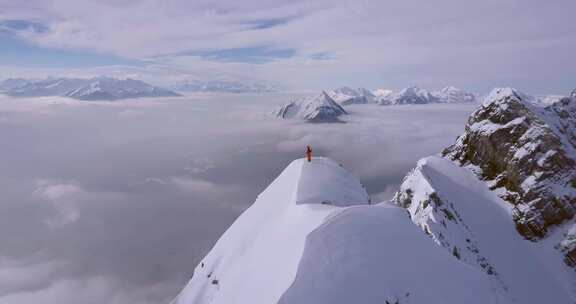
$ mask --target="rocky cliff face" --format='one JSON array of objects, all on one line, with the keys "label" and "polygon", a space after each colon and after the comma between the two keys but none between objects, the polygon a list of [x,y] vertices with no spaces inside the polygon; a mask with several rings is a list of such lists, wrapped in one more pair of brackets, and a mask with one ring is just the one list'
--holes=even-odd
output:
[{"label": "rocky cliff face", "polygon": [[[442,155],[425,158],[406,176],[393,200],[394,204],[406,208],[412,221],[436,243],[459,260],[484,271],[492,280],[494,285],[515,297],[527,296],[518,302],[535,302],[535,294],[526,296],[528,289],[539,290],[549,280],[518,284],[525,279],[536,280],[547,273],[559,281],[563,291],[551,289],[547,296],[556,296],[566,293],[570,299],[575,299],[576,269],[576,98],[566,97],[546,107],[536,99],[512,89],[496,89],[487,98],[483,105],[470,116],[464,132],[453,145],[444,150]],[[545,269],[535,269],[541,264],[546,265]],[[564,298],[563,303],[571,303]],[[533,257],[540,262],[535,263]]]},{"label": "rocky cliff face", "polygon": [[[494,89],[482,106],[472,113],[465,127],[465,132],[453,144],[442,152],[443,159],[456,166],[471,172],[484,186],[489,194],[476,204],[498,205],[506,210],[507,216],[521,236],[555,252],[556,260],[563,259],[565,265],[576,267],[576,163],[576,97],[566,97],[546,107],[536,99],[509,88]],[[473,230],[469,229],[469,224],[460,218],[461,209],[457,206],[471,200],[468,194],[449,199],[441,192],[445,186],[438,182],[441,177],[434,178],[418,167],[405,178],[393,202],[408,209],[413,221],[439,244],[449,250],[455,256],[473,265],[481,266],[487,273],[498,276],[498,269],[493,267],[489,257],[484,255]],[[472,192],[467,184],[460,186],[468,193]],[[421,184],[429,185],[423,191]]]},{"label": "rocky cliff face", "polygon": [[544,237],[550,227],[575,217],[576,210],[576,100],[572,98],[565,98],[545,108],[539,107],[532,103],[531,98],[512,89],[496,89],[489,96],[484,105],[471,115],[465,128],[465,133],[457,139],[456,143],[443,151],[444,156],[464,166],[469,166],[481,180],[484,180],[495,193],[514,207],[513,216],[518,232],[526,238],[534,240]]}]

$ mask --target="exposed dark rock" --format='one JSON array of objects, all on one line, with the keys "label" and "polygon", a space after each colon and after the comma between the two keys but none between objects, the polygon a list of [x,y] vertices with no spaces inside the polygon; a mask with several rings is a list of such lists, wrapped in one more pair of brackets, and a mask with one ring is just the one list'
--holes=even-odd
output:
[{"label": "exposed dark rock", "polygon": [[494,91],[488,101],[471,115],[465,128],[465,133],[458,138],[456,143],[443,151],[444,156],[464,166],[470,166],[480,179],[484,180],[500,197],[514,206],[514,219],[518,232],[530,240],[536,240],[545,236],[550,226],[556,225],[574,217],[576,213],[576,190],[575,185],[576,176],[576,98],[565,98],[545,108],[532,104],[530,98],[512,89],[500,89]]}]

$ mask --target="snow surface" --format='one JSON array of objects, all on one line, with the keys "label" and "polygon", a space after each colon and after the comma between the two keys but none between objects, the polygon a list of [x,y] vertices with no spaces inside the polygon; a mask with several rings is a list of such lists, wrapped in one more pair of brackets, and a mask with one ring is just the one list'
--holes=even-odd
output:
[{"label": "snow surface", "polygon": [[[461,260],[489,273],[495,287],[507,295],[513,303],[573,303],[576,297],[574,275],[568,274],[567,269],[562,263],[559,252],[554,252],[543,246],[522,239],[516,231],[512,222],[508,205],[493,192],[469,170],[461,167],[446,159],[436,156],[421,159],[414,171],[407,176],[402,185],[400,193],[409,194],[411,203],[407,208],[414,223],[431,235],[434,241],[451,252],[458,252]],[[430,201],[430,197],[436,197],[438,202]]]},{"label": "snow surface", "polygon": [[326,158],[314,158],[312,162],[301,159],[293,162],[259,195],[254,204],[245,211],[221,237],[210,252],[197,266],[189,283],[173,302],[174,304],[233,303],[269,304],[274,303],[387,303],[479,303],[508,303],[501,293],[495,290],[482,272],[456,259],[437,246],[412,224],[404,209],[387,205],[369,205],[369,197],[357,179],[336,163]]}]

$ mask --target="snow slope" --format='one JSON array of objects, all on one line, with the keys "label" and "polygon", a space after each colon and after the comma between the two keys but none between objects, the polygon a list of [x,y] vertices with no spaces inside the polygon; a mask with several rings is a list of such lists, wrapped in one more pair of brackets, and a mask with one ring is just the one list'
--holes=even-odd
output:
[{"label": "snow slope", "polygon": [[314,158],[311,163],[301,159],[293,162],[260,194],[254,204],[245,211],[223,235],[196,268],[190,281],[172,304],[233,303],[269,304],[274,303],[387,303],[471,303],[509,303],[495,290],[482,272],[460,262],[438,247],[411,223],[405,210],[394,206],[369,205],[369,197],[357,179],[336,163],[326,158]]},{"label": "snow slope", "polygon": [[311,122],[339,122],[339,116],[348,114],[344,108],[333,100],[325,91],[320,94],[312,97],[290,102],[282,106],[277,110],[272,113],[278,118],[287,119],[302,119]]},{"label": "snow slope", "polygon": [[510,208],[469,170],[437,155],[419,160],[417,166],[405,179],[394,199],[395,203],[407,209],[411,215],[412,221],[426,233],[430,235],[435,242],[462,261],[486,272],[495,287],[507,294],[514,303],[574,303],[574,277],[562,263],[559,252],[553,252],[523,239],[516,231],[510,215]]},{"label": "snow slope", "polygon": [[328,219],[324,224],[308,236],[306,243],[306,248],[295,281],[283,296],[280,303],[328,303],[333,304],[364,303],[368,304],[393,303],[508,303],[502,296],[493,291],[486,277],[476,270],[461,263],[435,246],[425,235],[409,222],[404,210],[390,206],[359,206],[346,209]]}]

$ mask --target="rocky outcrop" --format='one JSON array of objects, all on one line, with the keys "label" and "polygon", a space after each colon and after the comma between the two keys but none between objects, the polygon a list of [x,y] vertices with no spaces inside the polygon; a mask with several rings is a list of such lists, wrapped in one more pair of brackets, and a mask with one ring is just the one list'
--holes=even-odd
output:
[{"label": "rocky outcrop", "polygon": [[444,156],[464,166],[469,166],[481,180],[486,181],[491,189],[514,208],[514,220],[519,233],[529,239],[535,240],[545,236],[550,226],[556,225],[574,217],[576,212],[576,99],[566,98],[545,108],[535,106],[530,97],[511,89],[495,89],[488,97],[484,105],[471,115],[465,128],[465,133],[458,138],[456,143],[443,151]]}]

